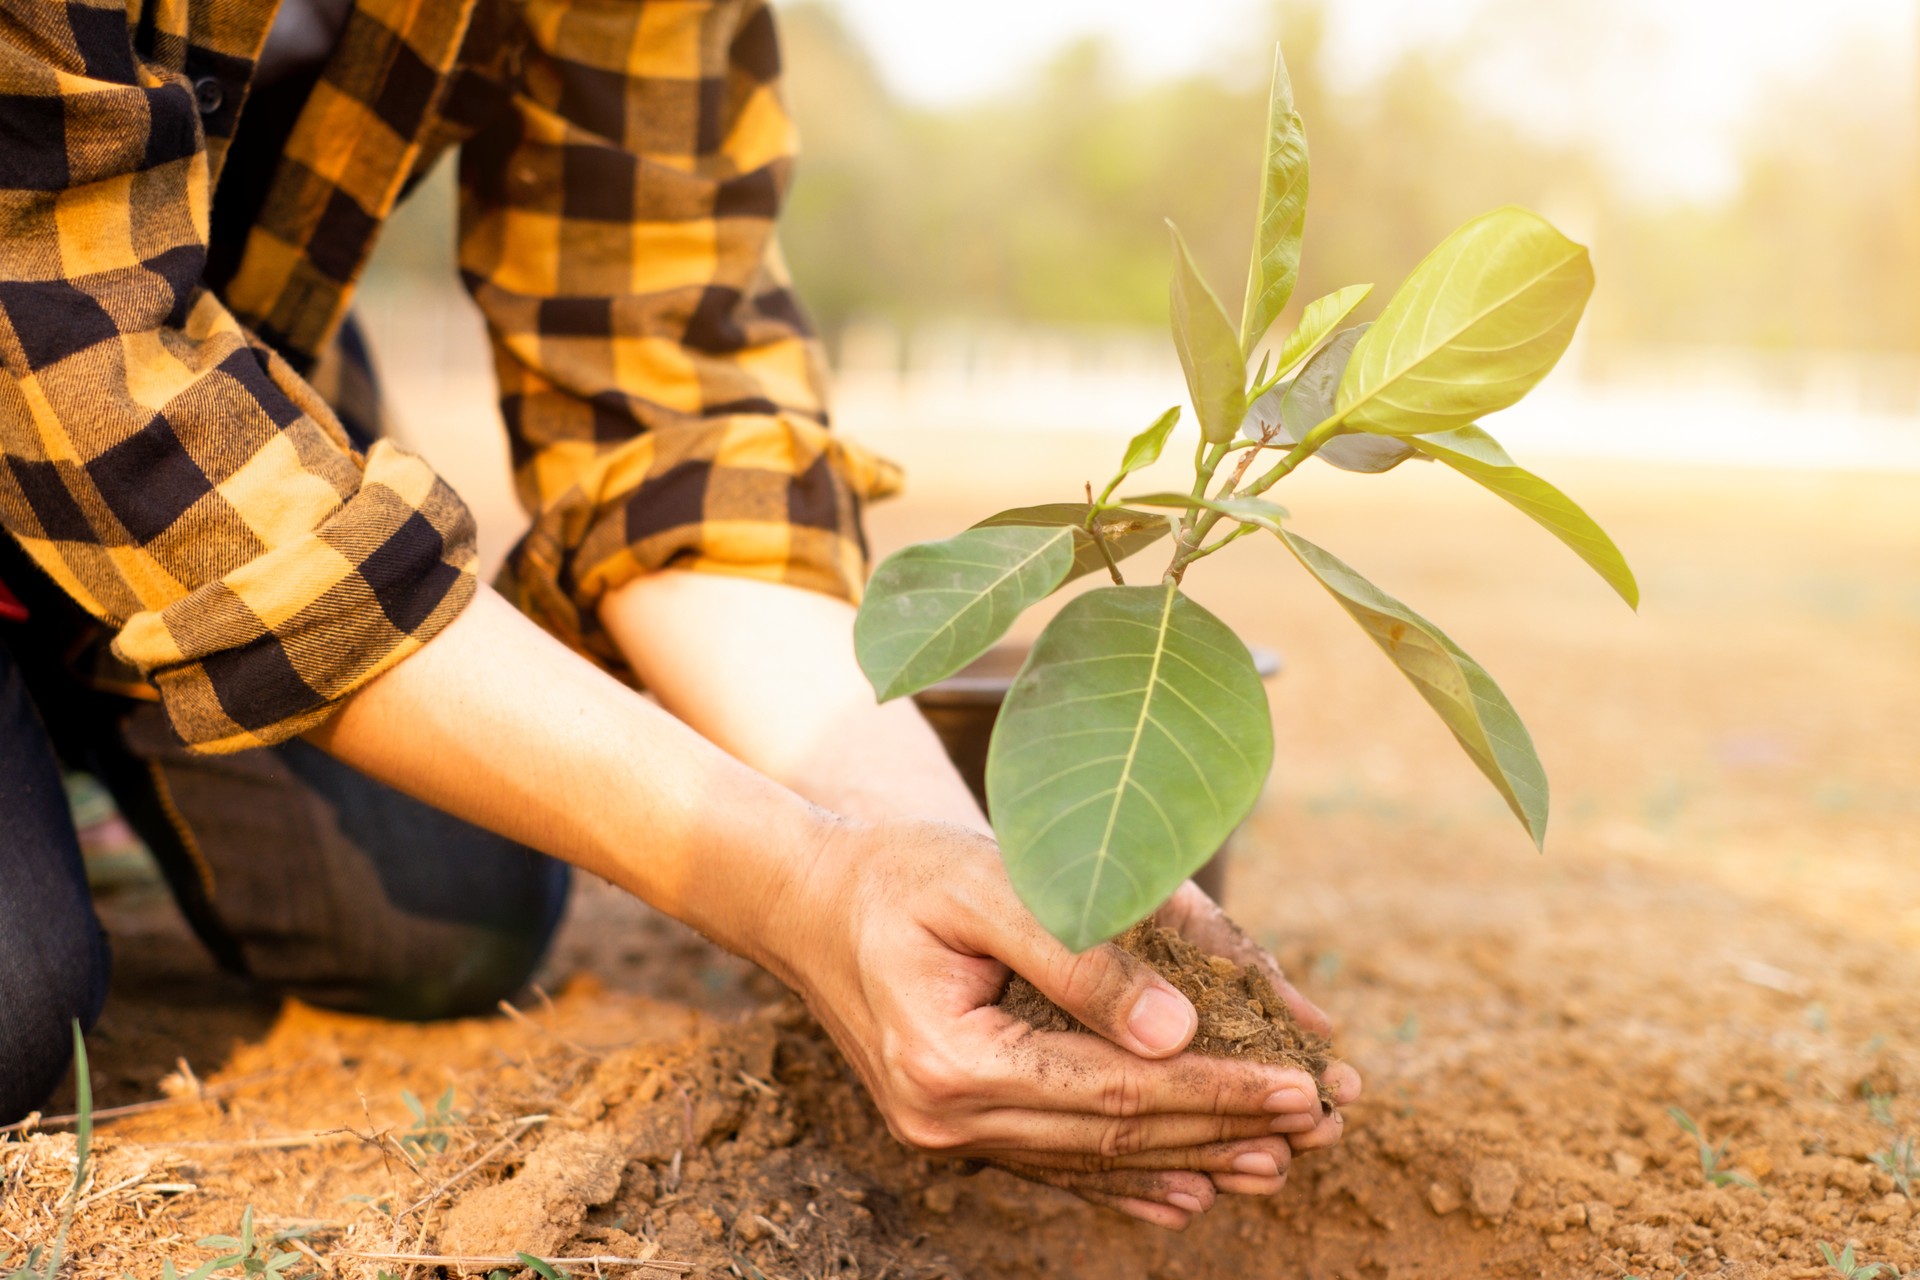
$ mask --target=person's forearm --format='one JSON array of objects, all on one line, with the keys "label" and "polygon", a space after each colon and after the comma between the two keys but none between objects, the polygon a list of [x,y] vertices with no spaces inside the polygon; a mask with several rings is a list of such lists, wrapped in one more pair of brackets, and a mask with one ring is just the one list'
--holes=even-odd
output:
[{"label": "person's forearm", "polygon": [[338,713],[307,738],[362,771],[439,808],[594,872],[707,933],[728,948],[767,964],[755,923],[834,834],[835,820],[781,786],[726,755],[668,714],[567,650],[493,593],[484,589],[464,614],[421,651],[352,696]]},{"label": "person's forearm", "polygon": [[853,656],[853,606],[815,592],[745,579],[669,570],[641,577],[608,594],[599,615],[644,684],[665,706],[730,754],[821,805],[859,819],[918,818],[951,821],[987,833],[987,821],[929,726],[909,699],[880,706]]}]

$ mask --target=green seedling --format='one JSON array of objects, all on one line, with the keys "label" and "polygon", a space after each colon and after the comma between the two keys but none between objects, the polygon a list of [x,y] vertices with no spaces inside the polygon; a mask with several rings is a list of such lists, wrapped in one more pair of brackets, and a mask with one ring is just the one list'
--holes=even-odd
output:
[{"label": "green seedling", "polygon": [[520,1252],[516,1255],[520,1263],[546,1280],[570,1280],[571,1273],[559,1268],[552,1264],[524,1252]]},{"label": "green seedling", "polygon": [[[1421,262],[1372,323],[1343,326],[1372,288],[1352,285],[1307,304],[1287,335],[1269,334],[1287,307],[1299,275],[1309,182],[1307,143],[1283,60],[1276,56],[1251,265],[1237,325],[1200,273],[1176,227],[1172,229],[1171,327],[1198,430],[1190,487],[1115,497],[1129,477],[1158,461],[1181,424],[1182,408],[1171,408],[1129,442],[1111,481],[1083,501],[1006,510],[949,539],[907,547],[877,567],[855,624],[856,656],[882,702],[913,693],[955,673],[1001,639],[1021,612],[1076,578],[1104,573],[1112,582],[1073,598],[1044,629],[1011,687],[989,744],[987,803],[1014,888],[1045,927],[1076,952],[1116,935],[1157,908],[1250,813],[1267,779],[1275,747],[1265,690],[1245,644],[1182,589],[1191,566],[1248,535],[1275,537],[1408,677],[1540,846],[1549,809],[1546,775],[1516,710],[1489,674],[1435,626],[1290,527],[1288,512],[1265,496],[1311,458],[1353,472],[1385,472],[1411,459],[1437,463],[1486,488],[1548,529],[1635,607],[1639,590],[1624,557],[1597,524],[1560,490],[1521,468],[1478,423],[1537,386],[1567,349],[1594,284],[1588,252],[1534,213],[1510,206],[1468,221]],[[1169,536],[1172,556],[1151,585],[1128,585],[1120,563]]]},{"label": "green seedling", "polygon": [[1729,1185],[1737,1185],[1758,1190],[1758,1184],[1747,1175],[1721,1167],[1727,1156],[1727,1144],[1712,1145],[1705,1137],[1696,1122],[1683,1110],[1677,1106],[1668,1108],[1668,1113],[1682,1129],[1692,1137],[1697,1145],[1703,1178],[1714,1187],[1723,1188]]},{"label": "green seedling", "polygon": [[463,1116],[452,1109],[456,1091],[450,1084],[436,1101],[431,1112],[411,1090],[402,1090],[402,1100],[415,1117],[415,1124],[399,1141],[403,1149],[416,1159],[423,1159],[429,1154],[444,1154],[449,1144],[451,1130],[463,1122]]},{"label": "green seedling", "polygon": [[[227,1272],[246,1277],[266,1277],[270,1280],[281,1280],[284,1272],[302,1259],[298,1252],[280,1249],[281,1245],[306,1237],[311,1229],[303,1228],[274,1232],[256,1239],[252,1205],[244,1209],[238,1235],[211,1235],[198,1241],[199,1247],[216,1250],[221,1255],[201,1265],[183,1280],[203,1280],[209,1276]],[[162,1280],[173,1280],[171,1263],[167,1263]]]},{"label": "green seedling", "polygon": [[[93,1101],[89,1061],[80,1024],[75,1020],[72,1024],[76,1094],[76,1149],[74,1178],[63,1200],[56,1234],[51,1246],[34,1245],[28,1252],[21,1266],[7,1274],[6,1280],[57,1280],[63,1264],[66,1244],[81,1195],[89,1181],[91,1150]],[[0,1266],[5,1263],[7,1256],[0,1256]]]},{"label": "green seedling", "polygon": [[1892,1110],[1893,1094],[1880,1092],[1867,1082],[1862,1082],[1860,1092],[1868,1107],[1870,1116],[1875,1122],[1889,1128],[1894,1127],[1895,1121]]},{"label": "green seedling", "polygon": [[1913,1136],[1905,1136],[1893,1140],[1887,1149],[1875,1153],[1870,1157],[1872,1162],[1890,1177],[1901,1194],[1911,1197],[1914,1193],[1914,1184],[1920,1181],[1920,1161],[1916,1155],[1916,1142]]},{"label": "green seedling", "polygon": [[1831,1245],[1823,1241],[1818,1243],[1818,1248],[1823,1258],[1831,1269],[1846,1280],[1874,1280],[1882,1274],[1896,1274],[1894,1268],[1886,1264],[1876,1263],[1860,1263],[1856,1259],[1854,1246],[1849,1242],[1837,1255]]}]

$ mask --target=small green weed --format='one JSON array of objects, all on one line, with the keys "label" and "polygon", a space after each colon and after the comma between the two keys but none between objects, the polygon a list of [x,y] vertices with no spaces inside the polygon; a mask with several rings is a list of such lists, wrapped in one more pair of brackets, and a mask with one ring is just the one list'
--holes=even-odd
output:
[{"label": "small green weed", "polygon": [[1860,1092],[1868,1107],[1871,1118],[1877,1123],[1889,1128],[1894,1127],[1895,1122],[1892,1111],[1893,1094],[1878,1092],[1870,1082],[1862,1082]]},{"label": "small green weed", "polygon": [[411,1090],[402,1090],[402,1100],[415,1117],[414,1127],[399,1139],[401,1146],[416,1160],[430,1155],[445,1154],[450,1140],[450,1130],[464,1122],[462,1114],[453,1110],[455,1090],[450,1084],[436,1101],[431,1112]]},{"label": "small green weed", "polygon": [[1318,955],[1312,963],[1311,970],[1313,981],[1323,985],[1332,982],[1341,971],[1343,964],[1343,955],[1337,951],[1328,951]]},{"label": "small green weed", "polygon": [[62,1266],[66,1243],[81,1194],[88,1182],[91,1149],[93,1104],[90,1068],[81,1027],[76,1019],[72,1024],[76,1092],[76,1155],[74,1179],[64,1198],[55,1240],[50,1248],[37,1245],[30,1249],[22,1266],[7,1274],[6,1280],[56,1280]]},{"label": "small green weed", "polygon": [[[571,1280],[571,1273],[562,1268],[524,1252],[518,1252],[517,1257],[522,1266],[547,1280]],[[489,1274],[489,1280],[510,1280],[515,1273],[512,1269],[503,1268],[495,1270]]]},{"label": "small green weed", "polygon": [[306,1237],[310,1229],[304,1228],[276,1232],[256,1238],[252,1205],[244,1208],[238,1235],[215,1235],[203,1238],[197,1242],[200,1247],[217,1251],[217,1256],[204,1262],[185,1276],[180,1276],[171,1260],[163,1261],[161,1280],[201,1280],[225,1272],[244,1277],[266,1280],[296,1280],[284,1274],[302,1258],[298,1252],[280,1249],[281,1245]]},{"label": "small green weed", "polygon": [[1718,1189],[1734,1184],[1757,1190],[1759,1185],[1747,1175],[1721,1167],[1727,1156],[1726,1144],[1715,1145],[1709,1142],[1702,1133],[1697,1123],[1681,1107],[1668,1107],[1668,1112],[1678,1125],[1694,1139],[1697,1145],[1703,1178]]},{"label": "small green weed", "polygon": [[1837,1255],[1831,1245],[1823,1241],[1818,1243],[1818,1248],[1823,1258],[1834,1272],[1847,1280],[1874,1280],[1884,1273],[1895,1274],[1891,1266],[1880,1263],[1864,1263],[1856,1260],[1854,1245],[1848,1244]]},{"label": "small green weed", "polygon": [[1920,1160],[1916,1153],[1916,1139],[1910,1136],[1893,1139],[1888,1149],[1874,1153],[1871,1157],[1872,1162],[1890,1177],[1903,1195],[1913,1197],[1915,1183],[1920,1181]]},{"label": "small green weed", "polygon": [[[43,1280],[43,1272],[39,1269],[45,1252],[44,1246],[35,1245],[31,1248],[24,1259],[22,1266],[6,1274],[5,1280]],[[12,1254],[0,1255],[0,1265],[4,1265],[11,1259]]]}]

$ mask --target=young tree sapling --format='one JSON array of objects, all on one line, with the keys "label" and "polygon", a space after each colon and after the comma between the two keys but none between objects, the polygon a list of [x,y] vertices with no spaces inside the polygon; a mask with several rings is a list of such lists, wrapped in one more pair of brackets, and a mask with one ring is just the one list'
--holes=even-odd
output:
[{"label": "young tree sapling", "polygon": [[[1172,226],[1171,326],[1199,431],[1190,490],[1114,497],[1129,477],[1159,459],[1183,416],[1176,406],[1130,441],[1114,478],[1085,500],[1004,511],[949,539],[907,547],[877,566],[855,623],[856,656],[882,701],[913,693],[955,673],[1001,639],[1021,612],[1080,576],[1105,572],[1113,583],[1075,596],[1041,632],[1008,694],[990,744],[987,806],[1015,889],[1045,927],[1076,952],[1116,936],[1154,911],[1251,812],[1269,772],[1274,746],[1266,694],[1244,643],[1181,588],[1194,563],[1255,533],[1273,535],[1405,673],[1538,843],[1545,841],[1548,783],[1521,718],[1487,672],[1432,624],[1288,526],[1288,512],[1264,496],[1311,457],[1352,472],[1385,472],[1412,458],[1441,463],[1503,498],[1554,534],[1636,608],[1639,590],[1621,553],[1593,520],[1558,489],[1516,465],[1478,420],[1513,404],[1545,377],[1568,347],[1594,283],[1588,252],[1533,212],[1509,206],[1471,220],[1419,264],[1373,323],[1340,327],[1372,290],[1356,284],[1308,303],[1292,333],[1267,341],[1298,280],[1309,183],[1308,148],[1284,63],[1276,53],[1258,217],[1241,318],[1236,327]],[[1130,586],[1119,564],[1170,534],[1173,554],[1156,583]],[[1264,345],[1268,351],[1249,379],[1250,356]]]}]

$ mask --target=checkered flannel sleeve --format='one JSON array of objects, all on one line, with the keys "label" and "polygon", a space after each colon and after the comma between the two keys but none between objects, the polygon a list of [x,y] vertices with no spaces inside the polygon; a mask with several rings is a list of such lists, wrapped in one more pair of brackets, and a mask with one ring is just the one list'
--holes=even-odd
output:
[{"label": "checkered flannel sleeve", "polygon": [[793,129],[778,92],[779,54],[772,13],[763,0],[622,4],[526,0],[528,43],[507,123],[468,142],[462,153],[462,274],[490,324],[520,496],[533,515],[533,528],[511,557],[501,585],[546,627],[619,671],[622,661],[594,617],[607,591],[642,573],[670,566],[786,583],[855,600],[865,579],[861,504],[898,488],[896,469],[828,433],[821,352],[791,292],[774,233],[794,151]]},{"label": "checkered flannel sleeve", "polygon": [[199,750],[233,750],[280,741],[318,722],[345,696],[425,643],[472,598],[473,533],[463,504],[422,462],[388,445],[358,456],[319,397],[198,284],[205,263],[210,170],[192,91],[180,77],[158,77],[131,53],[125,0],[8,0],[0,17],[0,523],[69,594],[119,631],[115,648],[158,687],[177,732]]}]

